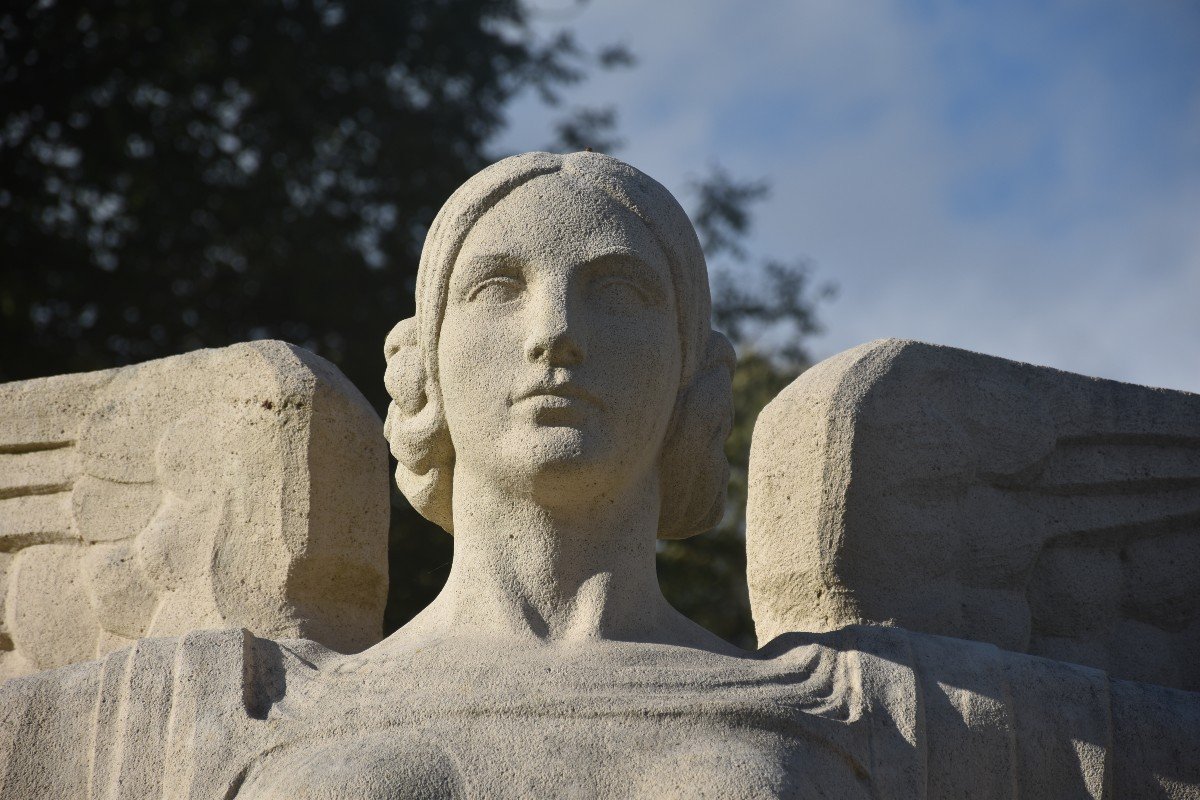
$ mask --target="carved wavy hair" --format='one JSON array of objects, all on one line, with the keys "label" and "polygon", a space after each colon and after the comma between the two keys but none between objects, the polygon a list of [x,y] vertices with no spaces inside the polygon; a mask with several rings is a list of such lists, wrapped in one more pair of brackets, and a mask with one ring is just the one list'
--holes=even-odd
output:
[{"label": "carved wavy hair", "polygon": [[714,526],[723,513],[729,467],[723,449],[733,421],[731,382],[735,355],[726,337],[711,329],[711,304],[706,264],[695,231],[682,208],[664,186],[618,159],[588,151],[564,155],[535,152],[507,158],[479,172],[456,190],[437,214],[424,245],[417,276],[416,315],[397,324],[385,340],[386,386],[392,398],[383,430],[398,461],[396,483],[415,508],[428,519],[452,533],[452,486],[455,455],[445,418],[438,377],[438,344],[452,269],[468,232],[491,208],[519,186],[536,177],[561,172],[577,177],[627,208],[646,225],[668,258],[675,295],[682,356],[680,389],[660,459],[661,507],[658,538],[683,539]]}]

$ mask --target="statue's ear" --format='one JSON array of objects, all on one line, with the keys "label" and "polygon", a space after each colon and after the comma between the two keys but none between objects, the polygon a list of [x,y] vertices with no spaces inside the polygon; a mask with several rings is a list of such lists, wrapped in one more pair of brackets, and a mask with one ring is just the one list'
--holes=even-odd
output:
[{"label": "statue's ear", "polygon": [[732,378],[736,357],[732,346],[724,334],[710,330],[703,358],[689,385],[681,391],[664,447],[660,470],[662,505],[659,524],[659,539],[681,539],[703,532],[716,524],[723,515],[729,468],[723,447],[733,425]]},{"label": "statue's ear", "polygon": [[384,383],[392,399],[384,426],[384,434],[398,463],[395,477],[398,487],[418,512],[449,532],[452,528],[451,487],[454,454],[437,390],[429,391],[428,379],[417,337],[416,317],[400,321],[386,337],[384,350],[387,361]]}]

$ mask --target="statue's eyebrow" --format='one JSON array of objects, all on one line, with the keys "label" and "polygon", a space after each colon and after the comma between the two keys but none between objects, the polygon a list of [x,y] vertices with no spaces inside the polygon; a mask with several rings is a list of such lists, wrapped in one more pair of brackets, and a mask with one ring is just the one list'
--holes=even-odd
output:
[{"label": "statue's eyebrow", "polygon": [[523,260],[508,252],[489,252],[484,254],[472,255],[454,266],[456,272],[460,269],[467,273],[489,275],[500,273],[507,274],[519,272]]},{"label": "statue's eyebrow", "polygon": [[600,265],[606,262],[612,263],[619,259],[623,263],[632,263],[640,270],[659,279],[663,278],[658,271],[642,255],[639,251],[625,246],[615,246],[608,248],[604,248],[594,253],[589,254],[583,266],[587,268]]}]

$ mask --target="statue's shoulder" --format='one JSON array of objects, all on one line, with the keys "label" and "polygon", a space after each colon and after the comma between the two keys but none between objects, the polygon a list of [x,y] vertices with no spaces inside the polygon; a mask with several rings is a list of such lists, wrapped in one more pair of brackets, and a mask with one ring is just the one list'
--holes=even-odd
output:
[{"label": "statue's shoulder", "polygon": [[[830,700],[838,699],[847,719],[870,729],[871,775],[888,775],[904,787],[938,786],[938,795],[973,796],[979,780],[978,765],[985,764],[997,774],[1017,776],[1022,796],[1099,796],[1107,773],[1108,744],[1118,732],[1112,709],[1108,676],[1098,669],[1003,650],[991,644],[878,625],[851,625],[825,633],[783,633],[758,652],[780,663],[813,663],[812,674],[826,674]],[[903,757],[909,751],[924,753],[922,762],[915,766]],[[915,789],[906,788],[899,796],[920,796]]]},{"label": "statue's shoulder", "polygon": [[102,795],[112,786],[116,796],[222,796],[218,788],[236,785],[239,771],[249,755],[259,750],[268,731],[265,722],[290,685],[303,685],[307,676],[319,672],[323,663],[341,656],[312,641],[262,639],[242,629],[195,631],[182,637],[146,639],[98,660],[11,680],[0,686],[0,796],[47,797]]}]

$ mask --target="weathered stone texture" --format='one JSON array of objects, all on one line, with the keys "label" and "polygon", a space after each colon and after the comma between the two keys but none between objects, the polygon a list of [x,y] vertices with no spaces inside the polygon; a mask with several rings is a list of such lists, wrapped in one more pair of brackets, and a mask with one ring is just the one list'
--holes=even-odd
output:
[{"label": "weathered stone texture", "polygon": [[146,636],[179,635],[198,628],[244,626],[264,636],[307,636],[344,652],[362,649],[379,640],[386,589],[387,467],[379,420],[360,393],[330,364],[308,352],[280,342],[262,341],[168,358],[121,369],[0,385],[0,646],[0,676],[7,677],[95,658]]},{"label": "weathered stone texture", "polygon": [[1098,667],[1117,677],[1194,690],[1200,689],[1200,404],[1200,396],[1091,378],[941,346],[885,339],[860,346],[814,366],[769,404],[757,421],[751,457],[747,564],[756,624],[762,641],[791,630],[827,630],[855,622],[887,623],[915,630],[994,643],[1003,648]]}]

